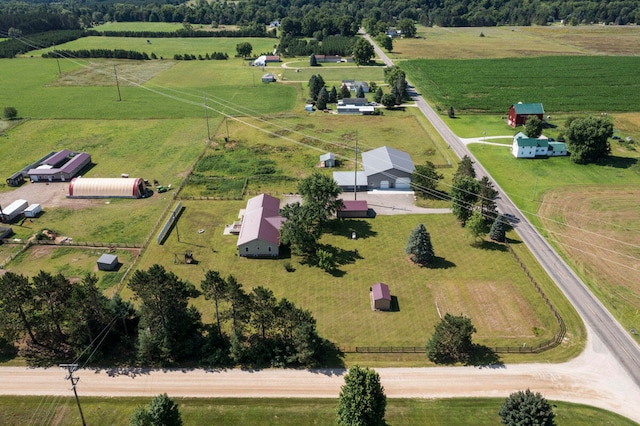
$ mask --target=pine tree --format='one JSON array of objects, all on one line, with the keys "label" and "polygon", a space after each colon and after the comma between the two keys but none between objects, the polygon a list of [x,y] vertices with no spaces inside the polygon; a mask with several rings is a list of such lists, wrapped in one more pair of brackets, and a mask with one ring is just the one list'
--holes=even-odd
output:
[{"label": "pine tree", "polygon": [[505,220],[503,215],[499,214],[495,219],[491,227],[489,235],[492,240],[500,242],[504,242],[506,238],[505,224]]},{"label": "pine tree", "polygon": [[509,426],[524,425],[529,425],[550,426],[554,425],[554,419],[555,415],[549,402],[539,393],[528,390],[515,392],[509,395],[504,402],[499,411],[499,415],[501,419],[501,423]]},{"label": "pine tree", "polygon": [[408,254],[413,262],[418,264],[425,265],[431,262],[434,257],[434,252],[430,236],[425,227],[424,224],[420,224],[410,234],[406,248],[406,254]]},{"label": "pine tree", "polygon": [[329,93],[329,103],[337,103],[338,98],[337,91],[335,86],[332,86],[332,87]]}]

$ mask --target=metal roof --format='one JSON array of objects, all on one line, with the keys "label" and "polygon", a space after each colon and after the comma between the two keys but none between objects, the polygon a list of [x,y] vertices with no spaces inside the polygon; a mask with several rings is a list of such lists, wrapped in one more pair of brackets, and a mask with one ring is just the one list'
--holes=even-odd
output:
[{"label": "metal roof", "polygon": [[371,287],[373,295],[374,300],[380,300],[382,299],[391,301],[391,297],[390,293],[389,288],[386,284],[382,283],[376,283]]},{"label": "metal roof", "polygon": [[366,200],[342,200],[343,205],[344,206],[338,210],[342,211],[367,211],[368,209],[368,204]]},{"label": "metal roof", "polygon": [[370,176],[378,173],[382,173],[393,169],[409,173],[413,173],[415,167],[409,154],[405,152],[389,147],[383,145],[383,147],[362,153],[362,159],[365,175]]},{"label": "metal roof", "polygon": [[513,104],[516,114],[521,115],[531,115],[544,114],[544,111],[542,103],[516,103],[518,104]]},{"label": "metal roof", "polygon": [[337,182],[338,186],[345,187],[354,187],[354,177],[358,186],[368,186],[368,181],[365,172],[359,171],[355,173],[352,171],[344,171],[340,172],[333,172],[333,179]]},{"label": "metal roof", "polygon": [[139,189],[142,184],[142,179],[138,178],[73,178],[69,184],[69,197],[127,197],[136,198],[141,196]]},{"label": "metal roof", "polygon": [[242,224],[238,239],[237,246],[256,240],[260,240],[275,244],[279,244],[279,232],[281,224],[284,219],[279,214],[279,206],[280,200],[266,194],[262,194],[248,200],[246,209],[242,220]]}]

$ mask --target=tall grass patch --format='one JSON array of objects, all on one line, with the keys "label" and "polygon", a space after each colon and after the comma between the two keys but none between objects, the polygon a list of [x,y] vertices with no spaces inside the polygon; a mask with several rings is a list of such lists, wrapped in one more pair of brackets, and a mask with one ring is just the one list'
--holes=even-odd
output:
[{"label": "tall grass patch", "polygon": [[506,114],[510,105],[519,102],[542,102],[548,113],[594,111],[640,111],[640,82],[635,76],[640,65],[640,57],[580,57],[552,56],[529,58],[463,60],[415,60],[403,62],[401,66],[407,71],[408,77],[423,93],[437,104],[446,107],[451,105],[457,110],[477,111]]}]

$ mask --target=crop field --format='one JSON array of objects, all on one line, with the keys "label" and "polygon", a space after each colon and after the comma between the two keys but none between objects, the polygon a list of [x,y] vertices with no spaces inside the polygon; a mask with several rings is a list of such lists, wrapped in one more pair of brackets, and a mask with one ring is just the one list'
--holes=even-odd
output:
[{"label": "crop field", "polygon": [[[173,398],[179,409],[185,425],[206,424],[228,425],[247,424],[276,425],[298,425],[302,424],[335,425],[337,399],[323,399],[295,398],[284,399],[268,398]],[[426,424],[439,426],[469,424],[482,425],[494,425],[499,423],[498,411],[504,399],[498,398],[432,399],[404,399],[388,398],[385,419],[390,424],[410,425]],[[0,401],[0,423],[7,426],[18,426],[36,421],[42,424],[46,423],[43,419],[54,415],[57,425],[75,425],[81,422],[73,397],[64,397],[51,402],[45,397],[2,397]],[[81,397],[83,413],[88,424],[98,425],[128,424],[130,414],[139,406],[146,406],[151,398],[109,398]],[[556,425],[590,426],[597,420],[598,424],[617,426],[634,425],[632,421],[611,412],[588,406],[557,401],[549,401],[553,407]]]},{"label": "crop field", "polygon": [[[172,59],[175,54],[188,54],[204,56],[208,53],[219,52],[227,53],[231,59],[237,54],[236,45],[243,42],[249,42],[253,48],[253,55],[273,52],[274,44],[277,44],[277,39],[265,38],[223,38],[219,37],[187,38],[156,38],[148,39],[141,37],[114,37],[88,36],[55,47],[59,50],[108,49],[121,49],[147,53],[149,57],[153,52],[158,58]],[[39,56],[53,48],[47,48],[30,52],[28,56]],[[219,61],[206,61],[210,63]]]},{"label": "crop field", "polygon": [[450,28],[417,26],[418,38],[410,39],[394,39],[394,48],[390,56],[394,59],[463,59],[508,58],[559,55],[565,56],[600,55],[640,56],[640,29],[636,26],[613,26],[591,25],[589,26],[538,26],[524,27],[510,26]]},{"label": "crop field", "polygon": [[369,82],[373,81],[379,84],[384,82],[384,67],[358,67],[352,64],[337,66],[329,66],[329,64],[324,64],[324,66],[314,67],[309,67],[309,60],[297,62],[290,62],[286,59],[283,61],[287,64],[287,68],[280,71],[285,81],[307,83],[312,75],[321,75],[330,90],[333,85],[338,89],[343,79],[348,79]]},{"label": "crop field", "polygon": [[640,64],[640,57],[552,57],[467,60],[417,60],[402,62],[402,67],[407,73],[408,77],[420,90],[436,104],[444,108],[450,105],[457,111],[496,113],[506,113],[510,105],[517,102],[543,102],[546,111],[551,113],[596,111],[617,112],[640,111],[640,82],[636,77]]}]

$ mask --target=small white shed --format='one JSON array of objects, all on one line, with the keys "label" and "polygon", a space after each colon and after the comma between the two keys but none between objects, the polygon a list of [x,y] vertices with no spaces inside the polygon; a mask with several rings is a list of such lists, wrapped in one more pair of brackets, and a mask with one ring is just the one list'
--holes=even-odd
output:
[{"label": "small white shed", "polygon": [[30,218],[34,218],[38,216],[42,211],[41,205],[39,204],[31,204],[23,212],[25,217]]}]

